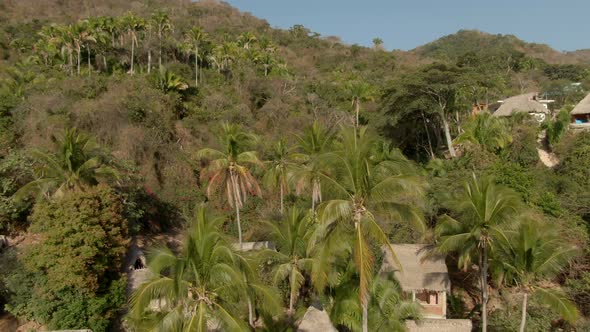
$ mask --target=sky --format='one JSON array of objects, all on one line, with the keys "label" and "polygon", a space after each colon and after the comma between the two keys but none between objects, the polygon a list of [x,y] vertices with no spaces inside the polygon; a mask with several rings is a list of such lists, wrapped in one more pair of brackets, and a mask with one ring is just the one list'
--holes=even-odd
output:
[{"label": "sky", "polygon": [[230,4],[257,17],[267,20],[272,27],[288,28],[296,24],[301,24],[323,36],[340,36],[344,42],[370,46],[374,37],[382,38],[386,49],[396,49],[409,50],[462,29],[475,29],[495,34],[512,34],[528,42],[545,43],[560,51],[571,51],[590,47],[590,0],[394,0],[225,0]]}]

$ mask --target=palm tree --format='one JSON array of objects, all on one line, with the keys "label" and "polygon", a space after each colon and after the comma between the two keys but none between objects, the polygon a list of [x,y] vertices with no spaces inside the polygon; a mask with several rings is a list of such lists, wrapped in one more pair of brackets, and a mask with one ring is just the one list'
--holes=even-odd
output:
[{"label": "palm tree", "polygon": [[355,126],[358,128],[359,126],[359,117],[361,102],[372,100],[374,100],[375,88],[369,84],[363,81],[359,80],[355,80],[346,82],[345,87],[350,97],[352,106],[356,116]]},{"label": "palm tree", "polygon": [[463,127],[464,132],[455,139],[456,143],[467,142],[478,144],[482,149],[486,149],[492,152],[505,147],[511,142],[512,138],[504,121],[504,120],[493,116],[488,112],[478,114],[467,122]]},{"label": "palm tree", "polygon": [[159,45],[159,65],[160,71],[162,68],[162,41],[165,34],[172,31],[173,27],[168,16],[165,12],[159,10],[152,14],[151,19],[153,23],[157,30]]},{"label": "palm tree", "polygon": [[572,323],[577,319],[578,312],[575,306],[562,291],[555,289],[545,289],[539,286],[539,282],[553,277],[563,269],[577,251],[574,247],[567,245],[565,240],[558,235],[554,227],[545,222],[526,219],[514,230],[506,231],[506,237],[501,237],[493,256],[493,260],[491,265],[494,276],[501,283],[517,286],[523,296],[520,331],[525,332],[528,297],[536,295],[542,302],[555,309],[568,321]]},{"label": "palm tree", "polygon": [[[417,319],[421,318],[421,306],[416,302],[409,301],[402,298],[403,293],[399,285],[392,275],[375,275],[374,280],[369,291],[371,297],[375,300],[370,302],[368,310],[369,322],[369,331],[392,332],[390,331],[401,332],[406,331],[405,322],[408,319]],[[345,326],[351,331],[359,331],[362,327],[362,320],[357,313],[362,309],[358,300],[357,288],[358,280],[358,275],[355,270],[354,264],[349,263],[339,277],[340,281],[330,292],[333,298],[333,305],[329,308],[331,321],[339,325]]]},{"label": "palm tree", "polygon": [[248,195],[261,195],[261,190],[256,180],[251,173],[248,166],[258,165],[262,164],[257,157],[256,152],[248,150],[256,140],[254,135],[242,131],[239,125],[224,123],[221,128],[221,134],[219,138],[219,142],[222,146],[222,150],[207,148],[202,149],[197,152],[197,157],[201,159],[207,159],[211,160],[207,170],[202,174],[206,175],[209,181],[207,188],[207,196],[212,197],[216,189],[224,191],[227,196],[227,201],[230,206],[235,209],[238,228],[240,249],[242,245],[242,236],[240,216],[240,211]]},{"label": "palm tree", "polygon": [[57,138],[55,144],[57,149],[56,153],[45,153],[38,150],[33,150],[32,155],[36,163],[36,179],[23,186],[14,196],[20,199],[29,194],[34,193],[48,197],[60,197],[67,191],[85,186],[97,184],[99,179],[117,177],[117,172],[111,167],[104,165],[101,159],[96,144],[87,136],[80,133],[74,128],[65,130],[62,136]]},{"label": "palm tree", "polygon": [[421,178],[414,174],[410,174],[403,172],[409,167],[403,166],[398,162],[389,160],[377,161],[372,157],[378,140],[363,127],[359,129],[348,127],[343,127],[340,134],[339,149],[330,155],[331,162],[338,177],[329,180],[338,198],[322,203],[319,208],[320,238],[328,238],[332,236],[343,236],[342,240],[350,244],[359,278],[359,298],[362,310],[362,332],[368,332],[368,311],[375,256],[372,248],[374,244],[385,245],[395,258],[395,255],[387,236],[376,220],[375,214],[380,213],[393,219],[412,222],[424,232],[425,228],[421,214],[414,204],[421,202],[424,192]]},{"label": "palm tree", "polygon": [[199,80],[199,48],[204,42],[207,38],[207,34],[206,34],[201,27],[193,27],[186,33],[186,37],[192,44],[194,48],[195,54],[195,86],[199,87],[198,86]]},{"label": "palm tree", "polygon": [[474,174],[472,180],[466,183],[464,189],[460,194],[446,202],[449,209],[455,213],[458,219],[446,215],[441,218],[436,228],[436,233],[438,237],[437,250],[443,253],[457,253],[459,268],[467,269],[477,259],[480,273],[480,283],[482,295],[482,328],[484,332],[487,328],[487,302],[488,252],[497,246],[498,241],[506,236],[505,229],[513,224],[518,213],[519,196],[510,189],[496,185],[489,179],[478,179]]},{"label": "palm tree", "polygon": [[165,93],[173,92],[179,92],[187,89],[189,85],[182,81],[182,78],[177,75],[173,72],[166,69],[165,67],[160,70],[159,81],[159,85],[160,89]]},{"label": "palm tree", "polygon": [[130,38],[131,42],[131,49],[130,70],[130,74],[133,75],[134,73],[134,68],[135,48],[139,46],[138,43],[137,33],[145,29],[145,21],[141,18],[134,15],[134,14],[130,12],[121,18],[121,22],[124,30]]},{"label": "palm tree", "polygon": [[[154,249],[148,260],[148,268],[154,276],[138,288],[132,295],[130,301],[130,310],[127,320],[139,330],[162,331],[206,331],[210,329],[229,331],[244,331],[248,329],[247,324],[241,319],[240,300],[248,298],[248,286],[245,281],[243,268],[247,261],[240,257],[224,239],[219,229],[224,219],[209,216],[204,208],[200,208],[178,255],[168,248]],[[264,300],[259,302],[264,305],[263,310],[274,313],[280,305],[263,290],[258,293]],[[155,309],[151,303],[159,303]],[[246,271],[252,271],[250,265]]]},{"label": "palm tree", "polygon": [[77,74],[80,75],[81,59],[81,48],[89,48],[88,44],[92,42],[96,42],[96,39],[92,33],[88,20],[84,20],[78,22],[70,27],[73,39],[74,44],[77,54]]},{"label": "palm tree", "polygon": [[311,190],[311,208],[314,212],[316,205],[322,201],[322,179],[326,177],[326,171],[327,165],[323,162],[322,157],[331,149],[334,136],[330,131],[321,126],[317,120],[312,125],[306,128],[302,136],[296,136],[300,153],[294,156],[302,161],[304,164],[294,170],[293,177],[295,181],[296,192],[298,195],[307,190]]},{"label": "palm tree", "polygon": [[299,292],[305,280],[304,273],[311,273],[313,260],[311,255],[311,251],[308,245],[314,231],[314,224],[311,218],[298,208],[290,208],[280,223],[264,222],[270,233],[273,242],[276,246],[277,252],[272,256],[275,263],[277,264],[272,273],[275,285],[288,279],[289,286],[289,306],[288,313],[291,317],[294,312],[294,305],[297,300]]},{"label": "palm tree", "polygon": [[238,45],[244,49],[250,49],[252,45],[258,41],[257,37],[251,32],[245,32],[238,37]]},{"label": "palm tree", "polygon": [[293,161],[293,156],[284,139],[280,139],[273,147],[271,160],[266,162],[267,166],[267,170],[263,180],[266,185],[272,188],[279,188],[280,196],[280,213],[283,214],[284,208],[284,195],[289,189],[289,179],[294,170],[296,165]]}]

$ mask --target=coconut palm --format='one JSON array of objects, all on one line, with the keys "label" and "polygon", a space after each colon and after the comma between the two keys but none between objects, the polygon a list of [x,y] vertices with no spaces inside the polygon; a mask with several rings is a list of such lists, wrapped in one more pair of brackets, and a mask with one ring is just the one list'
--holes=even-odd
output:
[{"label": "coconut palm", "polygon": [[525,332],[528,300],[529,296],[535,296],[543,303],[557,310],[562,317],[572,323],[578,318],[578,312],[574,304],[568,299],[566,294],[558,289],[546,289],[539,286],[539,282],[554,277],[562,270],[577,251],[574,247],[567,245],[565,240],[558,235],[555,228],[545,222],[530,219],[526,219],[514,230],[505,231],[506,237],[500,238],[494,252],[493,259],[491,266],[495,279],[504,284],[517,287],[523,296],[520,331]]},{"label": "coconut palm", "polygon": [[221,127],[221,134],[219,138],[219,142],[222,146],[222,150],[207,148],[202,149],[197,152],[197,158],[210,160],[210,163],[203,175],[207,177],[209,182],[207,188],[207,196],[212,197],[216,190],[225,192],[228,204],[235,209],[238,228],[239,243],[241,248],[242,242],[242,236],[240,216],[240,211],[248,195],[261,195],[261,190],[256,180],[248,167],[262,164],[257,157],[256,152],[248,150],[257,139],[254,135],[244,132],[239,126],[234,124],[224,123]]},{"label": "coconut palm", "polygon": [[200,46],[204,43],[208,36],[201,27],[197,27],[195,26],[189,30],[186,34],[186,39],[193,45],[195,53],[195,86],[199,87],[198,86],[199,80],[199,60],[200,56],[199,51]]},{"label": "coconut palm", "polygon": [[254,43],[258,41],[257,37],[251,32],[245,32],[238,37],[238,46],[239,46],[244,49],[250,49]]},{"label": "coconut palm", "polygon": [[175,92],[179,92],[187,89],[189,85],[182,81],[182,78],[177,75],[173,72],[164,68],[160,69],[159,82],[159,87],[164,93]]},{"label": "coconut palm", "polygon": [[55,144],[57,149],[56,153],[47,153],[34,149],[31,154],[35,161],[36,167],[35,171],[36,179],[23,186],[14,196],[20,199],[29,194],[34,193],[48,197],[58,197],[63,195],[66,191],[85,186],[97,184],[100,179],[117,178],[117,172],[112,168],[105,165],[101,159],[96,144],[87,136],[80,133],[74,128],[65,130],[62,136],[57,138]]},{"label": "coconut palm", "polygon": [[490,113],[485,112],[477,115],[471,119],[463,126],[464,132],[454,140],[458,143],[467,142],[479,145],[482,149],[486,149],[492,152],[505,147],[511,142],[512,138],[506,125],[503,119],[497,117],[493,117]]},{"label": "coconut palm", "polygon": [[311,191],[311,208],[314,212],[316,205],[322,201],[322,191],[321,184],[327,179],[322,180],[326,175],[327,164],[323,162],[322,157],[331,149],[334,136],[330,131],[321,126],[319,122],[315,121],[312,125],[304,129],[303,136],[295,135],[298,142],[297,148],[301,152],[294,157],[304,162],[303,164],[295,169],[293,173],[293,177],[295,182],[295,188],[298,195],[307,190]]},{"label": "coconut palm", "polygon": [[515,192],[507,188],[495,184],[488,178],[479,179],[474,174],[472,179],[466,183],[463,191],[455,197],[450,198],[446,203],[449,209],[456,215],[457,219],[447,215],[442,216],[436,228],[436,233],[438,237],[437,250],[443,253],[454,253],[458,255],[458,264],[461,269],[468,269],[475,260],[479,266],[482,308],[482,328],[484,332],[487,328],[487,307],[488,263],[490,250],[496,247],[498,242],[506,236],[506,229],[514,224],[518,215],[519,197]]},{"label": "coconut palm", "polygon": [[359,115],[360,111],[361,103],[366,101],[373,100],[376,92],[374,87],[366,82],[361,80],[346,81],[345,88],[348,93],[350,97],[352,106],[355,113],[355,125],[358,129],[359,125]]},{"label": "coconut palm", "polygon": [[153,26],[156,28],[158,37],[159,47],[159,65],[160,71],[162,68],[162,41],[165,34],[171,32],[173,29],[173,27],[168,16],[168,14],[162,11],[158,10],[152,14],[151,19]]},{"label": "coconut palm", "polygon": [[331,153],[329,158],[337,176],[329,182],[334,191],[335,198],[320,205],[318,214],[320,219],[319,238],[339,237],[350,245],[359,279],[359,298],[362,311],[362,332],[368,332],[368,310],[375,258],[373,250],[374,244],[385,245],[395,258],[393,250],[385,233],[377,222],[376,217],[377,212],[384,217],[413,223],[423,231],[425,230],[422,215],[415,205],[421,202],[424,192],[421,177],[404,171],[410,167],[401,167],[399,162],[390,160],[376,161],[373,157],[377,141],[363,126],[358,131],[352,127],[343,127],[340,133],[339,146],[336,153]]},{"label": "coconut palm", "polygon": [[266,172],[263,181],[267,186],[274,189],[278,188],[280,193],[280,213],[283,214],[284,208],[284,195],[289,191],[289,178],[295,169],[296,165],[293,161],[294,157],[284,139],[281,139],[274,144],[270,161],[265,162],[266,166]]},{"label": "coconut palm", "polygon": [[131,49],[130,70],[130,74],[133,75],[134,73],[134,66],[135,50],[138,46],[138,33],[146,28],[145,21],[141,18],[130,12],[121,18],[121,24],[124,30],[129,37],[131,41]]},{"label": "coconut palm", "polygon": [[93,34],[88,20],[84,20],[78,22],[70,27],[75,49],[77,53],[77,74],[80,75],[81,63],[81,48],[89,48],[89,43],[96,42],[96,38]]},{"label": "coconut palm", "polygon": [[[419,319],[421,316],[421,306],[416,302],[409,301],[402,298],[403,293],[400,286],[391,274],[387,275],[375,275],[369,291],[373,301],[370,302],[368,310],[369,322],[369,331],[392,331],[401,332],[406,331],[405,320],[410,319]],[[338,284],[331,289],[329,293],[333,299],[333,305],[329,307],[331,321],[339,325],[344,326],[350,331],[359,331],[362,327],[362,320],[358,313],[362,309],[358,300],[357,286],[358,284],[358,275],[355,267],[353,263],[349,263],[341,273]]]},{"label": "coconut palm", "polygon": [[275,285],[288,280],[289,288],[289,301],[288,314],[293,316],[294,310],[294,306],[296,302],[301,288],[305,280],[304,273],[311,273],[313,260],[310,249],[308,246],[314,230],[314,224],[311,218],[301,210],[296,208],[291,208],[284,216],[280,223],[269,222],[265,222],[266,228],[269,230],[271,238],[276,247],[277,251],[272,257],[276,265],[272,273]]},{"label": "coconut palm", "polygon": [[[244,275],[253,271],[251,265],[244,271],[245,260],[237,254],[225,240],[220,230],[223,219],[210,216],[202,207],[198,212],[178,255],[168,248],[154,249],[148,259],[148,268],[154,276],[133,292],[130,301],[130,310],[127,317],[129,323],[139,330],[160,331],[206,331],[211,329],[229,331],[244,331],[248,329],[246,322],[241,318],[243,310],[239,307],[240,301],[249,297],[248,286],[245,281]],[[263,309],[274,313],[278,304],[261,285],[257,284],[261,291],[256,293],[261,296]]]}]

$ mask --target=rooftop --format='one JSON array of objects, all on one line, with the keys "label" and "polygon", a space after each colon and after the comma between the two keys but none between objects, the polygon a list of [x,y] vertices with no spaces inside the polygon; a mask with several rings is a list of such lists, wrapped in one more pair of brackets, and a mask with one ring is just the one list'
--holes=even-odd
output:
[{"label": "rooftop", "polygon": [[384,248],[384,260],[381,269],[382,272],[393,272],[403,291],[409,292],[426,290],[437,291],[450,291],[450,281],[444,256],[432,253],[431,246],[424,244],[393,244],[392,247],[398,259],[402,266],[401,271],[395,262],[390,251]]}]

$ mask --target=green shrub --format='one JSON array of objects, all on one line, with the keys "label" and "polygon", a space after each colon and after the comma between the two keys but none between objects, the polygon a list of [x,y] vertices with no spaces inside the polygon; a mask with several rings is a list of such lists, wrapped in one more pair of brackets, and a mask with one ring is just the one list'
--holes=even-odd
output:
[{"label": "green shrub", "polygon": [[96,332],[107,330],[118,309],[125,303],[125,278],[120,272],[127,244],[127,222],[123,217],[124,209],[120,197],[110,188],[100,185],[82,192],[73,192],[51,202],[41,202],[37,204],[31,217],[32,222],[31,231],[38,234],[41,241],[26,248],[5,280],[10,294],[7,309],[17,317],[33,320],[46,325],[51,329],[76,328],[90,328]]}]

